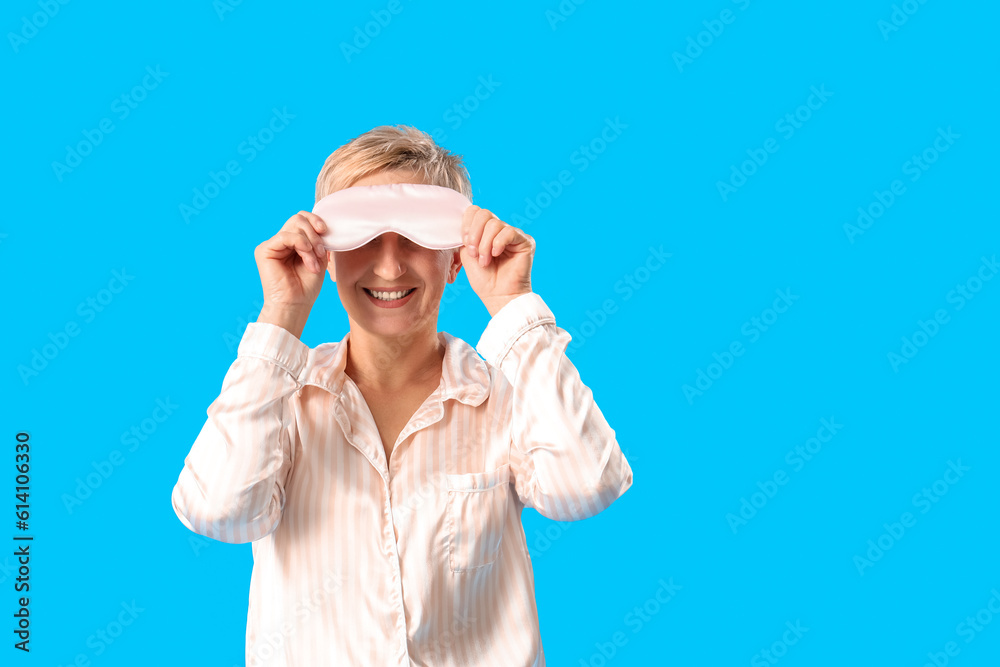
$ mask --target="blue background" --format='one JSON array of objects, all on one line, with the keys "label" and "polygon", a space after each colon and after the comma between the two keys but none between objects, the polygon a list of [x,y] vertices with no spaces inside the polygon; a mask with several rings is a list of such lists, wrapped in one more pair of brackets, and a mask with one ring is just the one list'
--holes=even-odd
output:
[{"label": "blue background", "polygon": [[[0,225],[0,259],[5,287],[4,481],[12,537],[14,433],[31,432],[32,664],[71,664],[81,654],[94,665],[242,664],[252,548],[199,539],[174,517],[169,494],[262,295],[252,250],[299,210],[311,208],[318,170],[333,149],[379,124],[414,124],[466,159],[477,203],[536,237],[533,286],[575,338],[570,356],[614,429],[634,472],[634,486],[607,511],[586,521],[563,525],[526,510],[523,523],[533,559],[543,644],[550,665],[767,665],[852,665],[925,664],[929,653],[960,666],[998,664],[1000,616],[971,633],[960,629],[998,590],[997,332],[1000,279],[969,284],[980,290],[960,308],[954,294],[997,253],[996,4],[969,1],[910,3],[889,32],[893,2],[562,2],[518,3],[400,2],[385,27],[372,22],[390,3],[178,3],[68,2],[47,19],[36,1],[5,4],[4,107],[6,216]],[[462,273],[438,327],[475,344],[489,317]],[[326,284],[302,337],[311,346],[342,337],[348,324],[334,288]],[[898,178],[906,188],[869,228],[851,239],[844,229]],[[124,459],[81,503],[66,507],[65,498],[116,449]],[[241,171],[187,222],[180,212],[233,159]],[[785,455],[817,434],[823,418],[843,425],[800,470]],[[724,199],[718,187],[771,137],[778,148]],[[252,160],[239,146],[268,125],[275,108],[295,116]],[[914,182],[904,164],[933,145],[939,129],[959,135]],[[904,364],[889,361],[939,309],[949,318]],[[178,406],[131,452],[121,435],[150,419],[159,399]],[[54,168],[104,120],[114,127],[70,172]],[[0,605],[9,627],[15,606],[13,557],[0,558]],[[94,640],[133,601],[142,611],[111,645]],[[166,73],[124,117],[119,98],[141,85],[149,67]],[[28,665],[6,628],[2,662]],[[684,392],[701,370],[716,377],[700,395]],[[768,313],[780,289],[797,297],[783,314]],[[736,341],[743,347],[727,368],[709,366]],[[914,519],[898,540],[885,531],[907,511]],[[657,270],[646,271],[651,246],[672,254]],[[21,375],[47,344],[50,357],[38,374]],[[868,567],[857,563],[880,537],[886,547]],[[122,270],[133,277],[118,294],[103,291]],[[734,523],[743,499],[759,504],[745,524]],[[544,197],[563,170],[573,179],[554,197]],[[797,111],[803,120],[791,135],[777,123]],[[936,486],[958,460],[968,471]],[[617,119],[619,132],[602,144],[602,130]],[[831,94],[806,108],[813,86]],[[107,300],[100,312],[87,310],[87,298]],[[364,47],[346,55],[341,45],[356,40]],[[772,323],[753,334],[753,316]],[[661,586],[680,586],[666,604]],[[913,502],[926,487],[936,501]],[[798,621],[802,638],[783,632]]]}]

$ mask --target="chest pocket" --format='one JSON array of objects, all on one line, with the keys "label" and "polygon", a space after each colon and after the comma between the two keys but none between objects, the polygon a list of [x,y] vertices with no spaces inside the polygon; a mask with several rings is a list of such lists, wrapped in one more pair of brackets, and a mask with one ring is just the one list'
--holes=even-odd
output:
[{"label": "chest pocket", "polygon": [[461,572],[491,565],[498,557],[506,519],[509,481],[509,463],[495,470],[481,473],[447,474],[448,500],[448,544],[451,572]]}]

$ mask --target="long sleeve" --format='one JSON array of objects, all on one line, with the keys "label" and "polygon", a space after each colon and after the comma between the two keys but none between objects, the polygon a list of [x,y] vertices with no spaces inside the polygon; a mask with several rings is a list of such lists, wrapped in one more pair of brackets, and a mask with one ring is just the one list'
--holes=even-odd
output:
[{"label": "long sleeve", "polygon": [[308,360],[310,348],[285,329],[268,323],[249,323],[240,343],[236,359],[225,376],[221,393],[207,409],[208,418],[196,439],[172,492],[171,501],[175,512],[183,524],[196,533],[224,542],[245,543],[260,539],[276,529],[285,501],[284,486],[294,461],[296,430],[288,405],[289,397],[301,386],[297,379]]},{"label": "long sleeve", "polygon": [[489,322],[476,348],[487,362],[501,370],[513,387],[513,398],[510,457],[516,492],[523,503],[551,519],[564,521],[588,518],[606,509],[632,485],[632,471],[616,440],[616,436],[594,400],[592,391],[583,383],[577,370],[565,354],[571,335],[556,325],[554,315],[537,293],[528,293],[508,302]]}]

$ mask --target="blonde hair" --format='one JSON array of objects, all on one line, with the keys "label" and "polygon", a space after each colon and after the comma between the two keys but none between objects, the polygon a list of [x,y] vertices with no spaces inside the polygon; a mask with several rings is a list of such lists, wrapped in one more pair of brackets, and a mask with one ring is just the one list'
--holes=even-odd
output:
[{"label": "blonde hair", "polygon": [[431,136],[413,127],[404,125],[391,126],[383,125],[361,134],[335,150],[326,160],[318,176],[316,187],[316,201],[336,191],[350,187],[358,180],[372,174],[384,171],[414,171],[425,183],[451,188],[472,200],[471,184],[461,156],[450,152],[436,144]]}]

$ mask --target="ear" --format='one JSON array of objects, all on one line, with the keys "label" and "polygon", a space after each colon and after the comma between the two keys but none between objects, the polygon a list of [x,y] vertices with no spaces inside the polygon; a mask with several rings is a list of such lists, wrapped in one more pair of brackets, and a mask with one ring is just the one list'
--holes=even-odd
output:
[{"label": "ear", "polygon": [[332,281],[336,283],[336,274],[334,258],[334,252],[327,249],[328,265],[327,270],[329,274]]},{"label": "ear", "polygon": [[449,268],[448,283],[453,283],[457,278],[458,273],[462,267],[460,248],[454,250],[451,259],[451,264]]}]

